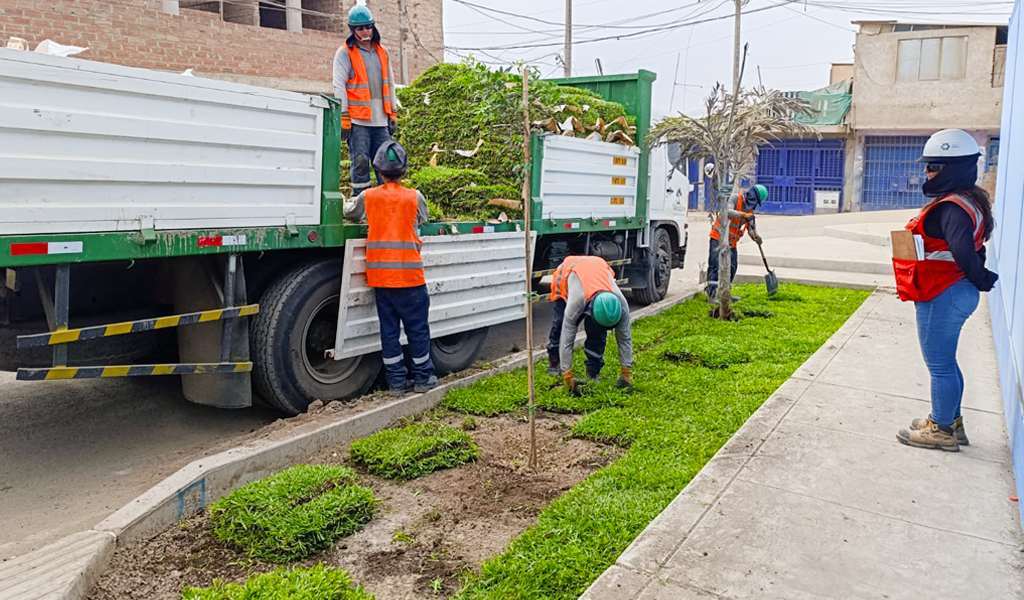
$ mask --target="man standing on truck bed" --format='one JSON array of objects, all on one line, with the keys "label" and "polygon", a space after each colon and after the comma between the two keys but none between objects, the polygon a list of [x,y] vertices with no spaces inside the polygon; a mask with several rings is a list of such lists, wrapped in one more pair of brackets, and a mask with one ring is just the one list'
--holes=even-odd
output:
[{"label": "man standing on truck bed", "polygon": [[[418,190],[403,187],[400,182],[407,169],[407,154],[398,142],[389,140],[382,145],[375,156],[373,166],[384,180],[383,185],[360,192],[346,213],[347,218],[368,222],[366,253],[366,277],[368,286],[374,289],[381,336],[382,354],[386,377],[391,394],[399,396],[413,389],[420,394],[436,386],[438,382],[430,356],[429,301],[420,251],[422,244],[417,231],[419,226],[428,220],[426,200]],[[400,340],[401,326],[405,329],[411,356],[412,378],[408,376]]]},{"label": "man standing on truck bed", "polygon": [[632,345],[628,303],[615,281],[615,273],[603,258],[594,256],[569,256],[554,270],[549,298],[554,304],[554,315],[548,343],[549,373],[554,375],[561,374],[568,393],[578,395],[581,391],[572,371],[574,345],[579,323],[583,321],[586,334],[584,349],[587,378],[595,382],[604,364],[603,358],[608,330],[614,327],[621,369],[617,385],[624,388],[632,387]]},{"label": "man standing on truck bed", "polygon": [[[336,53],[333,65],[333,85],[342,110],[341,121],[342,140],[347,140],[351,162],[351,184],[355,195],[370,187],[370,172],[371,162],[380,147],[391,138],[395,129],[397,100],[394,91],[394,79],[387,50],[380,44],[381,36],[375,25],[372,12],[361,2],[350,9],[347,19],[351,34]],[[377,183],[382,183],[378,172]]]},{"label": "man standing on truck bed", "polygon": [[[737,244],[744,234],[748,233],[753,241],[759,245],[763,241],[756,230],[754,219],[754,212],[768,197],[768,189],[763,185],[757,184],[737,196],[735,206],[729,210],[729,241],[731,256],[731,265],[730,282],[735,278],[738,266]],[[719,253],[720,245],[719,220],[717,216],[711,228],[708,260],[707,283],[706,293],[710,301],[714,301],[717,295],[717,289],[719,282]]]}]

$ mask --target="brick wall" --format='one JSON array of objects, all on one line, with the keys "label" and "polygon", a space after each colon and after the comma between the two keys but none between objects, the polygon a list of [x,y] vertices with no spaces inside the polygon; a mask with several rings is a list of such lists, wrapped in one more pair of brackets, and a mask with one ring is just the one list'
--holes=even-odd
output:
[{"label": "brick wall", "polygon": [[[160,12],[161,0],[1,0],[0,5],[0,46],[11,36],[27,39],[31,47],[48,37],[59,43],[90,47],[80,58],[169,71],[182,71],[191,67],[198,74],[266,86],[310,92],[330,90],[332,58],[342,40],[342,20],[306,15],[306,25],[335,31],[304,29],[301,33],[223,21],[215,2],[190,2],[204,10],[185,8],[191,3],[183,1],[179,16]],[[405,0],[408,32],[405,47],[410,78],[416,76],[443,56],[442,0]],[[369,0],[386,47],[391,51],[396,78],[401,80],[399,69],[399,0]],[[336,5],[338,14],[344,16],[355,0],[304,0],[303,7],[330,13]],[[236,18],[240,11],[258,19],[257,0],[235,0],[224,4],[225,18]],[[251,2],[251,7],[238,3]]]}]

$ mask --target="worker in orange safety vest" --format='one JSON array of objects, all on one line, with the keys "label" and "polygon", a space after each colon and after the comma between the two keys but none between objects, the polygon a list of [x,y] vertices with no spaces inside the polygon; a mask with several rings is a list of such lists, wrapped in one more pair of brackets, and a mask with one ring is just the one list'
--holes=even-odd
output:
[{"label": "worker in orange safety vest", "polygon": [[[366,247],[366,284],[374,290],[381,335],[382,355],[386,378],[392,395],[398,396],[412,390],[422,394],[438,384],[430,354],[431,342],[428,318],[430,304],[420,250],[422,245],[417,230],[428,218],[426,200],[420,192],[403,186],[400,182],[407,169],[407,154],[399,142],[387,141],[379,150],[374,160],[374,167],[384,179],[383,185],[366,190],[357,196],[345,214],[352,220],[366,220],[368,227]],[[407,371],[405,356],[400,341],[403,326],[407,337],[411,369]]]},{"label": "worker in orange safety vest", "polygon": [[[375,25],[373,14],[361,1],[348,12],[350,35],[334,56],[333,86],[341,107],[341,136],[348,144],[351,166],[351,182],[354,195],[370,187],[370,164],[381,145],[393,137],[396,127],[396,111],[398,103],[395,93],[393,71],[390,65],[389,53],[381,44],[381,36]],[[378,171],[377,184],[382,182]]]},{"label": "worker in orange safety vest", "polygon": [[[765,186],[757,184],[737,196],[735,206],[729,210],[729,241],[731,256],[731,264],[730,281],[736,277],[738,257],[737,244],[745,233],[749,233],[752,240],[759,244],[763,241],[756,230],[754,218],[754,211],[768,199],[768,191]],[[716,217],[710,233],[706,292],[709,300],[714,301],[717,295],[717,290],[719,282],[719,254],[720,246],[719,219]]]}]

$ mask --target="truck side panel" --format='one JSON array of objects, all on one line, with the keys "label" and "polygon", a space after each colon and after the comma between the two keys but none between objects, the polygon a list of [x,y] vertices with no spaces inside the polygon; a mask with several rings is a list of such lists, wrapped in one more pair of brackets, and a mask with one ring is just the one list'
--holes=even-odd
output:
[{"label": "truck side panel", "polygon": [[0,144],[6,156],[0,164],[0,235],[255,227],[320,224],[323,109],[308,96],[199,78],[0,48]]},{"label": "truck side panel", "polygon": [[541,175],[541,218],[549,219],[599,218],[636,216],[636,204],[640,150],[618,144],[561,136],[544,136],[543,159],[540,163]]}]

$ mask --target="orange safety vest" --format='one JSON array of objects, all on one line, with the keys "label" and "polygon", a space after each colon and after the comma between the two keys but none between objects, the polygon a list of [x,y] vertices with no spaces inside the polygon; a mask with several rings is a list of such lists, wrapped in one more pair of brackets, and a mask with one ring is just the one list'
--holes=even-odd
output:
[{"label": "orange safety vest", "polygon": [[952,194],[938,199],[924,206],[919,214],[906,225],[906,229],[916,236],[923,237],[924,256],[922,260],[893,258],[894,271],[898,296],[904,301],[927,302],[932,300],[965,276],[955,261],[948,244],[944,239],[931,237],[926,234],[924,225],[927,215],[943,202],[952,202],[964,209],[974,222],[974,243],[976,251],[980,251],[984,245],[985,227],[983,214],[972,202],[958,195]]},{"label": "orange safety vest", "polygon": [[[729,227],[729,237],[730,247],[736,247],[738,243],[750,225],[746,220],[739,217],[731,217]],[[720,220],[716,217],[710,233],[711,239],[720,240],[720,234],[718,230]],[[742,192],[738,196],[735,211],[742,211],[744,207],[744,198]]]},{"label": "orange safety vest", "polygon": [[420,250],[422,243],[416,232],[418,206],[417,190],[406,188],[397,183],[391,182],[365,191],[365,207],[368,225],[366,253],[366,276],[368,286],[376,288],[405,288],[426,285]]},{"label": "orange safety vest", "polygon": [[583,285],[585,297],[588,302],[598,293],[604,291],[613,291],[610,279],[614,277],[614,272],[603,258],[594,256],[571,256],[566,258],[555,270],[552,276],[551,290],[548,299],[553,302],[557,300],[568,300],[568,288],[569,276],[575,273]]},{"label": "orange safety vest", "polygon": [[[346,93],[348,101],[350,119],[367,121],[372,120],[371,95],[367,70],[357,43],[348,48],[349,59],[352,66],[352,76],[346,83]],[[374,44],[374,48],[378,56],[381,65],[382,81],[382,96],[384,112],[390,118],[394,118],[395,112],[390,99],[389,60],[387,51],[379,44]]]}]

